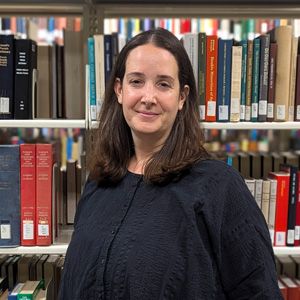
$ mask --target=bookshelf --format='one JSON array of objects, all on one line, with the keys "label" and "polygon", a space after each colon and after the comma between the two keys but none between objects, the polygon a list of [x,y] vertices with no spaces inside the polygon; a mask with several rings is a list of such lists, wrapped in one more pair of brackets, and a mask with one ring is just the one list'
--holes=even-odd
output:
[{"label": "bookshelf", "polygon": [[[56,0],[52,1],[50,6],[49,1],[41,0],[24,1],[18,0],[3,1],[0,5],[1,16],[21,15],[32,16],[83,16],[84,24],[84,54],[85,64],[87,61],[87,38],[96,33],[104,33],[104,18],[121,18],[121,17],[132,18],[136,17],[143,18],[166,18],[170,17],[175,18],[229,18],[233,19],[254,18],[299,18],[300,14],[300,4],[299,0],[289,0],[284,2],[280,0],[266,1],[253,0],[249,2],[213,0],[208,1],[190,0],[186,1],[170,0],[162,0],[143,1],[143,4],[135,0],[128,1],[106,0],[108,1],[96,0],[74,0],[64,1]],[[0,127],[15,128],[21,127],[38,128],[46,127],[51,128],[80,128],[91,129],[97,127],[97,122],[91,122],[88,113],[88,103],[86,103],[86,116],[84,120],[45,120],[41,119],[37,120],[0,120]],[[226,129],[241,130],[264,129],[285,130],[300,129],[300,122],[281,122],[263,123],[245,122],[233,123],[211,122],[213,123],[203,122],[204,129]],[[64,254],[68,246],[67,242],[46,247],[34,247],[0,248],[0,253],[8,253],[12,254],[23,253],[59,253]],[[300,247],[274,247],[275,254],[300,254]]]}]

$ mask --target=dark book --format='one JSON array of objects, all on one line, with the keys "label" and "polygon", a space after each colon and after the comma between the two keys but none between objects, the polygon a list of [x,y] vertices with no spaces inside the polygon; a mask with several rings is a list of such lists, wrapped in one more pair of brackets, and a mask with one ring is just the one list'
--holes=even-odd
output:
[{"label": "dark book", "polygon": [[0,279],[0,296],[1,296],[6,292],[4,291],[8,290],[8,280],[7,276],[1,276]]},{"label": "dark book", "polygon": [[15,69],[14,78],[15,82],[14,97],[14,119],[32,119],[35,114],[35,109],[37,94],[37,79],[38,75],[37,68],[37,43],[30,39],[17,39],[15,42]]},{"label": "dark book", "polygon": [[[44,265],[44,285],[47,290],[47,292],[51,293],[51,295],[56,295],[56,283],[55,285],[56,279],[56,267],[59,261],[60,257],[60,255],[52,254],[50,254]],[[57,299],[55,298],[50,298],[53,299]]]},{"label": "dark book", "polygon": [[111,38],[112,45],[111,49],[112,65],[112,69],[114,65],[118,56],[119,52],[119,37],[117,32],[113,32]]},{"label": "dark book", "polygon": [[[65,96],[65,73],[64,75],[65,70],[64,63],[65,56],[64,45],[57,45],[56,50],[56,65],[57,75],[56,73],[57,79],[57,87],[56,85],[57,91],[57,100],[56,98],[57,104],[57,118],[64,118],[66,117]],[[72,74],[75,76],[78,74]],[[75,86],[73,88],[77,89],[75,87]]]},{"label": "dark book", "polygon": [[251,109],[251,121],[253,122],[257,122],[258,120],[258,108],[259,100],[258,102],[259,92],[259,81],[260,61],[260,46],[261,42],[260,39],[256,38],[253,42],[253,60],[252,81],[252,88]]},{"label": "dark book", "polygon": [[245,152],[240,151],[238,152],[239,162],[239,171],[243,176],[244,178],[251,177],[250,174],[250,156],[249,154]]},{"label": "dark book", "polygon": [[294,246],[295,238],[295,229],[296,215],[297,197],[297,193],[298,171],[298,166],[284,163],[286,164],[280,164],[279,170],[286,173],[290,173],[289,197],[288,212],[287,243],[286,241],[287,246]]},{"label": "dark book", "polygon": [[44,265],[49,256],[48,254],[43,254],[39,259],[37,263],[36,264],[36,280],[40,280],[44,279]]},{"label": "dark book", "polygon": [[275,43],[270,43],[269,65],[268,89],[268,96],[267,121],[269,122],[273,122],[274,120],[274,110],[275,90],[276,69],[276,64],[277,44]]},{"label": "dark book", "polygon": [[112,36],[109,34],[105,34],[104,37],[104,47],[105,65],[105,85],[107,85],[112,69],[112,54],[111,56],[112,50],[111,51],[112,45]]},{"label": "dark book", "polygon": [[228,40],[218,39],[218,64],[217,85],[217,122],[228,122],[230,119],[230,110],[231,88],[231,76],[232,54],[233,39]]},{"label": "dark book", "polygon": [[272,160],[272,168],[273,172],[278,172],[279,170],[279,166],[284,163],[284,156],[281,154],[277,152],[271,152]]},{"label": "dark book", "polygon": [[257,37],[259,38],[261,42],[260,49],[260,56],[259,79],[259,88],[258,107],[259,105],[258,114],[258,121],[261,122],[265,122],[267,119],[267,110],[268,88],[268,83],[269,65],[269,61],[270,39],[270,35],[268,34],[264,34]]},{"label": "dark book", "polygon": [[246,75],[246,94],[245,113],[245,121],[250,121],[251,119],[251,113],[252,93],[252,83],[253,63],[253,40],[248,40],[247,43],[247,56]]},{"label": "dark book", "polygon": [[14,88],[14,48],[15,50],[14,41],[14,35],[4,35],[0,34],[0,119],[13,119],[13,110]]},{"label": "dark book", "polygon": [[262,175],[263,179],[265,176],[266,178],[270,171],[271,173],[272,171],[272,157],[269,152],[260,152],[261,162]]},{"label": "dark book", "polygon": [[76,178],[76,170],[77,160],[71,159],[70,158],[67,162],[67,223],[69,224],[73,224],[74,222],[75,215],[77,204],[77,198],[76,183],[77,185]]},{"label": "dark book", "polygon": [[1,145],[0,148],[0,204],[1,208],[0,213],[1,235],[0,240],[0,247],[13,247],[20,246],[21,241],[20,239],[21,231],[20,216],[21,212],[20,203],[20,162],[19,145]]},{"label": "dark book", "polygon": [[198,84],[199,102],[200,116],[201,120],[205,120],[205,107],[206,79],[206,33],[199,33],[198,40]]},{"label": "dark book", "polygon": [[8,274],[9,265],[11,264],[15,257],[14,255],[10,255],[12,256],[8,256],[7,258],[1,266],[1,277],[7,277],[8,279],[9,272]]},{"label": "dark book", "polygon": [[36,277],[36,270],[37,264],[40,258],[38,254],[36,257],[31,260],[31,263],[29,267],[29,280],[33,281],[37,280]]},{"label": "dark book", "polygon": [[18,262],[18,281],[21,282],[25,282],[28,280],[29,280],[30,267],[33,261],[35,261],[35,260],[37,256],[36,254],[26,254],[22,256]]},{"label": "dark book", "polygon": [[10,290],[14,287],[18,280],[18,262],[21,257],[20,255],[16,255],[11,262],[8,267],[8,286]]},{"label": "dark book", "polygon": [[261,157],[260,153],[252,151],[249,152],[250,158],[250,176],[254,178],[255,179],[261,179],[262,177],[262,170]]}]

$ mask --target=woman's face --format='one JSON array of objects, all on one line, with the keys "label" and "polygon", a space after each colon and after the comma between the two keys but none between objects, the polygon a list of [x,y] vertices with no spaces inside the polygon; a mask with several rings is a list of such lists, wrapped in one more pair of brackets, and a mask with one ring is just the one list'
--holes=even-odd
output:
[{"label": "woman's face", "polygon": [[125,119],[132,131],[133,138],[143,138],[150,135],[155,141],[163,143],[167,138],[170,132],[178,111],[182,109],[189,91],[188,86],[185,86],[185,92],[180,92],[180,88],[178,74],[178,66],[175,57],[168,51],[162,48],[159,48],[151,44],[147,44],[131,50],[126,62],[126,69],[122,85],[118,77],[115,82],[115,91],[119,102],[122,106]]}]

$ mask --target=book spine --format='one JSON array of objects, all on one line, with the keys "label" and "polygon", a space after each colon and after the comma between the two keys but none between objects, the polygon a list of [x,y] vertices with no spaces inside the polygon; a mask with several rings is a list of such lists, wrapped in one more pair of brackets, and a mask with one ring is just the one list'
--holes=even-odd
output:
[{"label": "book spine", "polygon": [[112,68],[113,68],[117,59],[119,52],[119,38],[118,33],[114,32],[112,34]]},{"label": "book spine", "polygon": [[295,101],[295,109],[294,114],[295,112],[294,120],[296,121],[300,121],[300,54],[298,54],[297,57],[297,69],[296,84]]},{"label": "book spine", "polygon": [[251,112],[252,92],[252,88],[253,60],[253,40],[248,40],[247,43],[247,57],[246,84],[246,98],[245,117],[245,121],[250,121],[251,119]]},{"label": "book spine", "polygon": [[300,171],[298,171],[298,175],[297,173],[298,179],[296,193],[296,209],[295,226],[295,246],[300,246]]},{"label": "book spine", "polygon": [[194,73],[196,84],[198,81],[198,34],[191,33],[187,33],[183,35],[183,44],[186,51],[191,62]]},{"label": "book spine", "polygon": [[240,113],[240,120],[241,122],[245,121],[246,116],[246,91],[247,71],[247,40],[242,40],[238,45],[242,46],[242,63],[241,82],[241,94]]},{"label": "book spine", "polygon": [[272,245],[274,245],[275,235],[275,226],[276,208],[277,190],[277,180],[273,179],[275,180],[270,180],[270,200],[269,213],[268,224],[270,235],[272,241]]},{"label": "book spine", "polygon": [[272,172],[268,174],[272,178],[277,179],[277,197],[276,202],[275,223],[274,246],[286,246],[287,223],[288,221],[288,209],[289,191],[289,187],[290,177],[288,174],[284,175],[273,175]]},{"label": "book spine", "polygon": [[109,34],[105,34],[104,37],[104,46],[105,64],[105,85],[107,85],[108,81],[109,80],[112,69],[112,65],[111,48],[111,35]]},{"label": "book spine", "polygon": [[258,105],[259,85],[259,76],[260,56],[260,42],[259,38],[254,40],[253,49],[253,65],[252,84],[252,88],[251,109],[251,121],[253,122],[257,122],[258,120]]},{"label": "book spine", "polygon": [[268,89],[268,85],[269,63],[269,57],[270,39],[270,35],[268,34],[264,34],[259,37],[261,42],[260,53],[260,58],[259,79],[259,89],[258,110],[258,121],[261,122],[266,122],[267,118],[267,109]]},{"label": "book spine", "polygon": [[219,70],[217,76],[217,122],[223,122],[221,121],[227,122],[229,121],[230,111],[230,103],[231,81],[231,72],[232,52],[233,40],[225,40],[219,39],[218,52],[218,68]]},{"label": "book spine", "polygon": [[233,122],[238,122],[240,119],[240,114],[241,92],[241,83],[242,61],[242,46],[233,46],[232,49],[232,61],[231,82],[231,89],[230,110],[230,121]]},{"label": "book spine", "polygon": [[12,35],[0,35],[0,119],[13,119],[14,86],[14,57],[15,53],[14,36]]},{"label": "book spine", "polygon": [[205,120],[205,103],[206,83],[206,33],[199,33],[198,41],[199,43],[198,50],[199,48],[198,67],[198,72],[199,72],[198,77],[198,81],[199,87],[198,85],[199,95],[199,102],[200,118],[201,120]]},{"label": "book spine", "polygon": [[297,62],[298,42],[298,37],[292,37],[291,52],[291,59],[290,78],[290,83],[289,96],[288,115],[288,121],[294,121],[295,100],[295,98],[296,80],[297,66]]},{"label": "book spine", "polygon": [[269,75],[268,80],[269,78],[268,89],[268,94],[267,121],[269,122],[273,122],[274,120],[274,109],[275,89],[276,68],[276,62],[277,44],[275,43],[270,43],[270,47],[269,66]]},{"label": "book spine", "polygon": [[15,40],[15,71],[14,108],[14,119],[32,119],[34,114],[34,108],[36,96],[37,88],[37,45],[35,41],[28,39],[22,40]]},{"label": "book spine", "polygon": [[52,144],[37,144],[36,147],[36,218],[37,246],[46,246],[51,244],[51,238],[52,236],[51,229],[52,223],[51,225],[52,217],[51,213],[52,203]]},{"label": "book spine", "polygon": [[35,246],[36,244],[35,222],[36,218],[35,214],[36,208],[36,196],[35,198],[36,191],[35,187],[36,183],[36,168],[35,164],[36,154],[35,144],[20,144],[20,181],[21,213],[21,246]]},{"label": "book spine", "polygon": [[96,111],[97,113],[96,104],[96,92],[95,73],[95,47],[94,38],[89,36],[88,41],[88,46],[89,68],[90,72],[89,76],[90,80],[90,89],[89,87],[90,93],[90,112],[91,120],[94,121],[96,120]]},{"label": "book spine", "polygon": [[208,35],[207,38],[207,46],[206,77],[206,121],[211,122],[216,122],[216,113],[217,91],[217,69],[218,47],[218,39],[216,35]]},{"label": "book spine", "polygon": [[0,237],[0,247],[13,247],[20,246],[20,237],[21,235],[20,228],[20,160],[19,145],[10,146],[2,145],[0,147],[0,202],[1,206],[0,213],[0,228],[1,232]]}]

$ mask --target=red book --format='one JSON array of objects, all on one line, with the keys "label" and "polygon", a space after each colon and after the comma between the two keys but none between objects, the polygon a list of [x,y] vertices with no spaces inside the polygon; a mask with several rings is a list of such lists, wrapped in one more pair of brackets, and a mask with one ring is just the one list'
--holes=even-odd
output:
[{"label": "red book", "polygon": [[288,300],[287,287],[279,278],[278,280],[278,285],[281,292],[284,298],[284,300]]},{"label": "red book", "polygon": [[217,71],[218,49],[218,37],[215,35],[207,35],[206,61],[206,105],[205,110],[206,108],[205,120],[207,121],[216,122],[216,114],[217,92]]},{"label": "red book", "polygon": [[287,288],[287,299],[290,300],[299,300],[300,298],[300,288],[296,282],[289,277],[285,275],[281,275],[279,278],[284,284]]},{"label": "red book", "polygon": [[298,171],[298,181],[296,189],[296,211],[295,228],[295,241],[294,245],[296,246],[300,246],[300,171]]},{"label": "red book", "polygon": [[295,94],[296,92],[295,99],[295,103],[294,116],[294,120],[296,121],[300,121],[300,54],[297,55],[297,56],[296,79],[296,89]]},{"label": "red book", "polygon": [[35,187],[36,179],[36,169],[35,165],[36,153],[36,149],[35,144],[20,144],[20,190],[21,212],[21,246],[35,246],[36,244],[35,222],[36,218],[36,191]]},{"label": "red book", "polygon": [[52,231],[51,233],[52,217],[51,211],[52,203],[52,144],[37,144],[36,147],[36,218],[37,246],[43,246],[50,245],[51,241]]},{"label": "red book", "polygon": [[280,172],[269,172],[268,177],[272,178],[277,180],[277,197],[276,202],[275,225],[275,233],[274,246],[286,246],[287,230],[288,213],[289,195],[289,190],[290,176],[288,173]]}]

